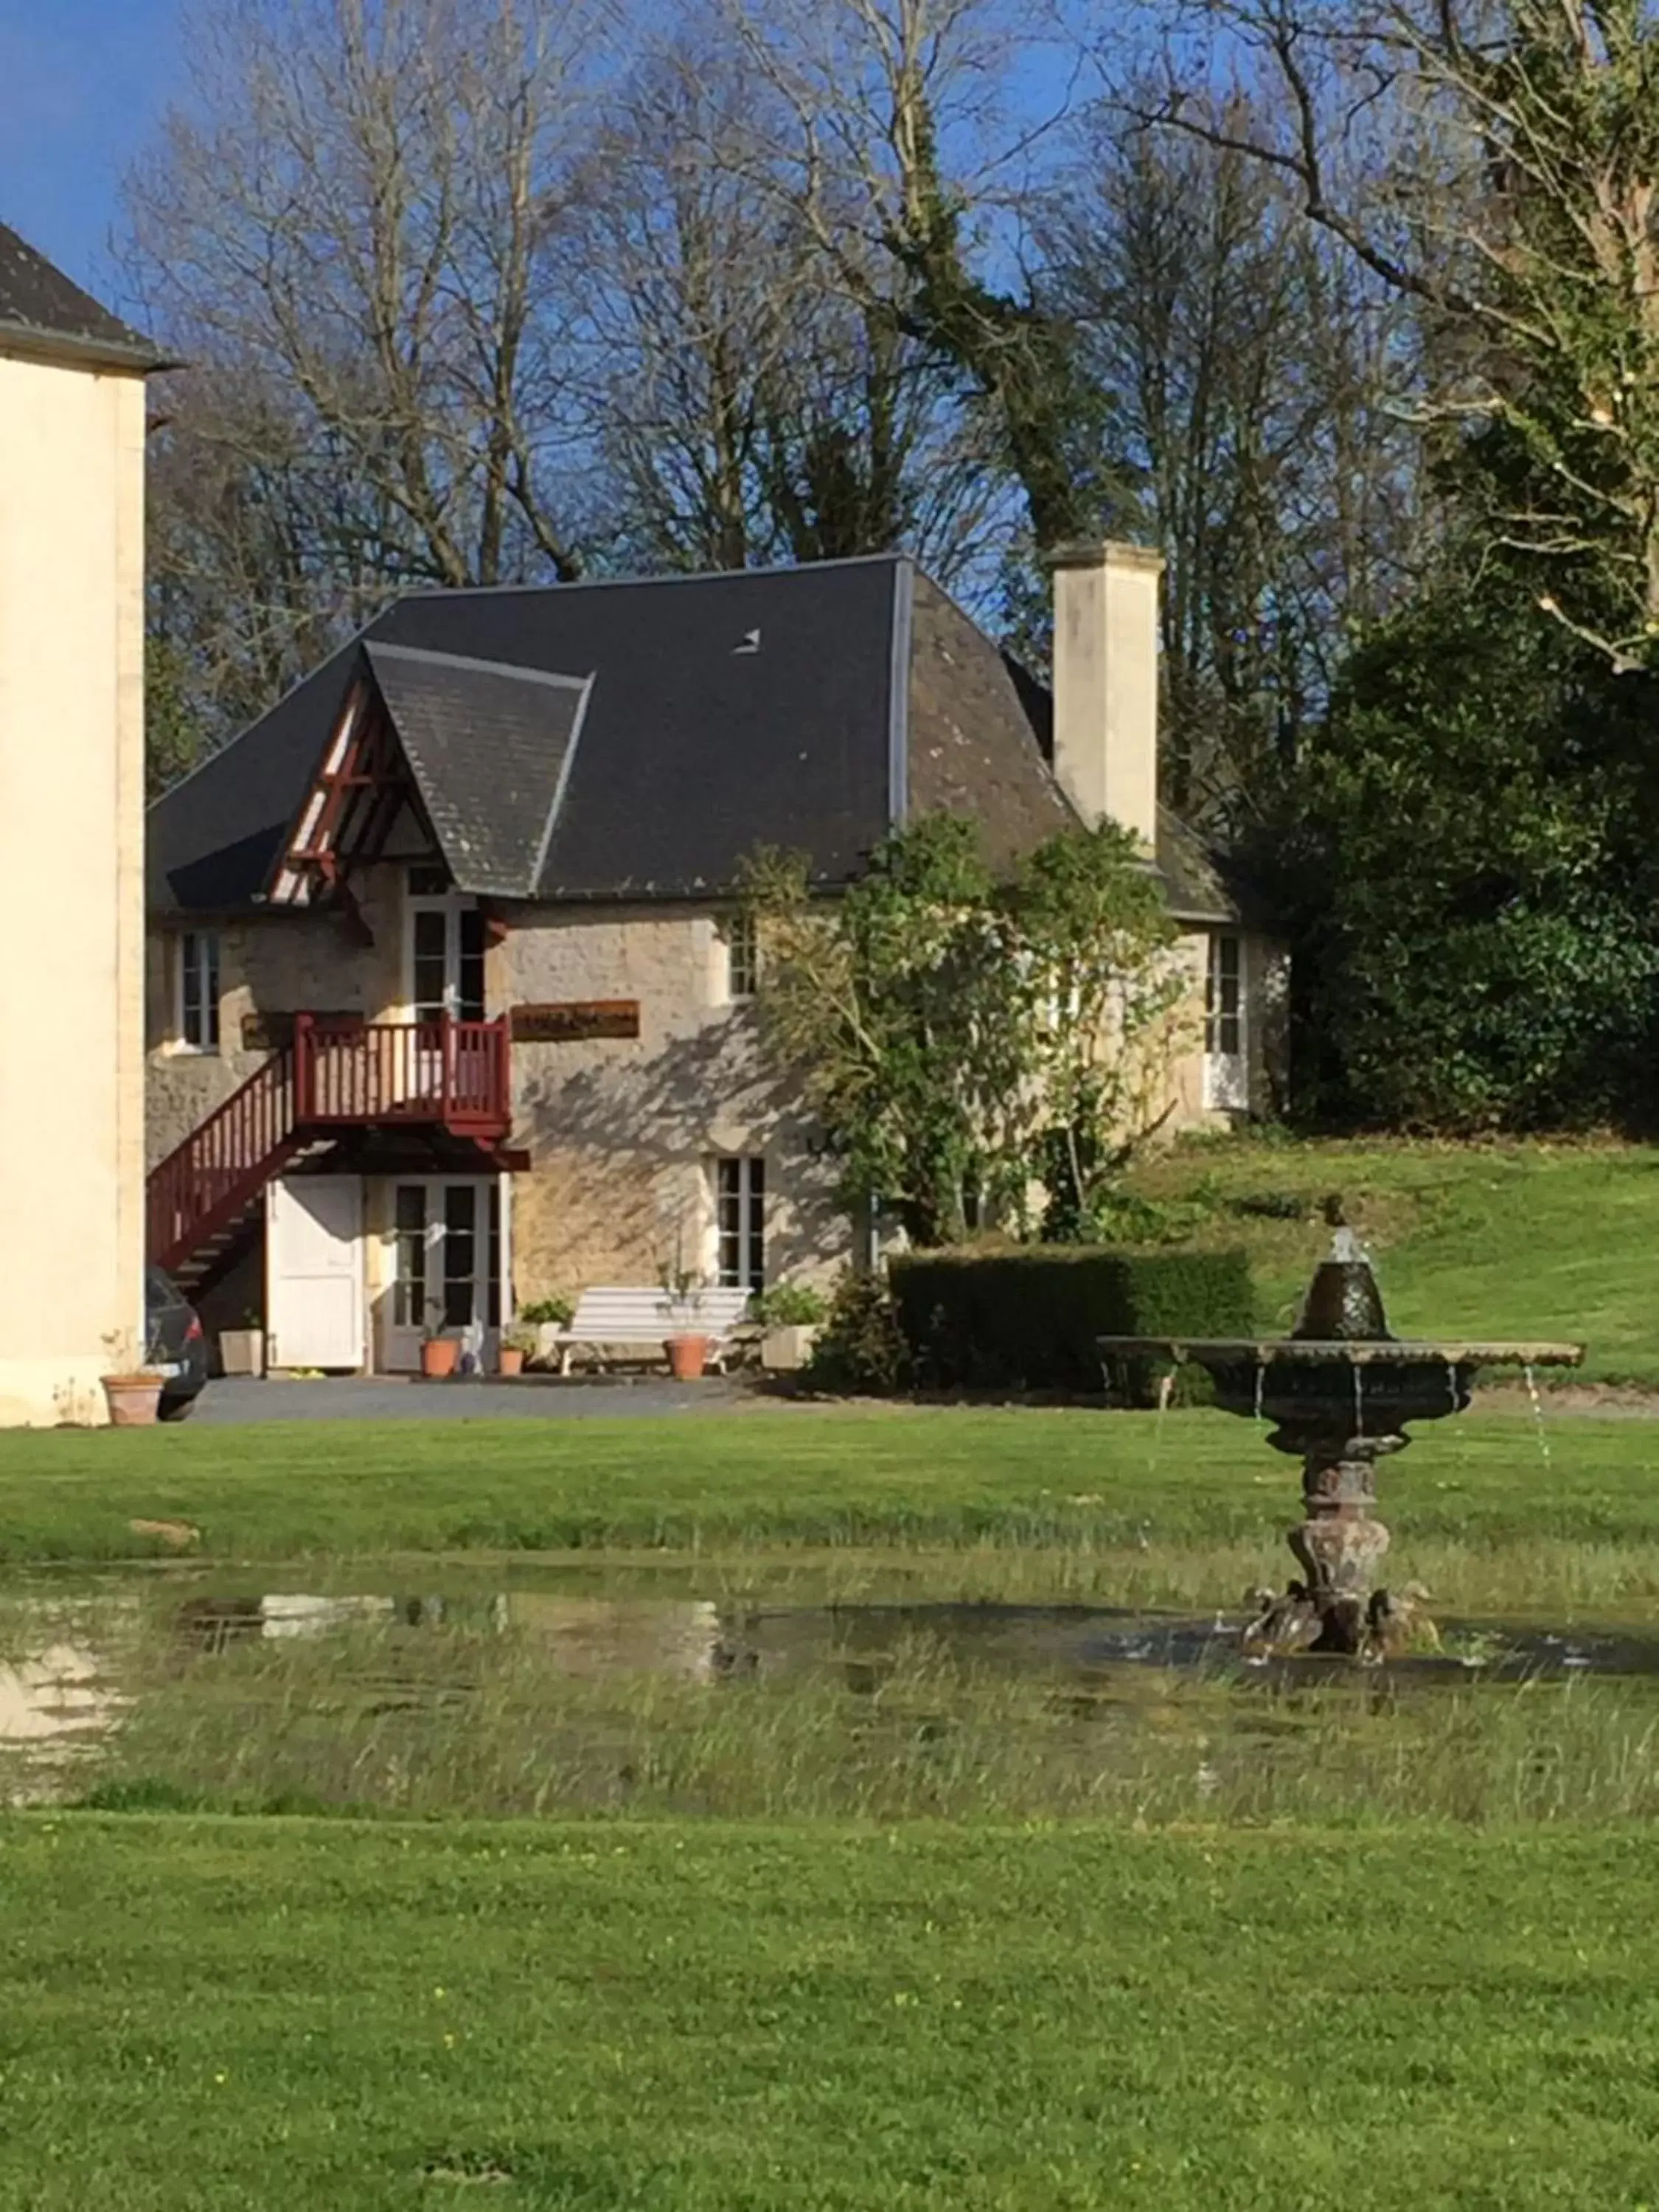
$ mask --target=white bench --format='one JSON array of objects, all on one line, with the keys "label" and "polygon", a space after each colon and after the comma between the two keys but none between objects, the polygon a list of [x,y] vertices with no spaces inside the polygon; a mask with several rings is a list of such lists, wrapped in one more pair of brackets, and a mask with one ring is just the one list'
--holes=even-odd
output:
[{"label": "white bench", "polygon": [[568,1376],[574,1355],[584,1351],[599,1361],[611,1348],[635,1352],[647,1345],[659,1355],[670,1336],[699,1334],[710,1340],[709,1366],[722,1372],[733,1348],[732,1339],[745,1320],[751,1293],[742,1288],[712,1288],[696,1294],[696,1304],[678,1305],[659,1287],[607,1286],[583,1291],[570,1323],[565,1328],[543,1328],[538,1336],[539,1356],[558,1358],[560,1375]]}]

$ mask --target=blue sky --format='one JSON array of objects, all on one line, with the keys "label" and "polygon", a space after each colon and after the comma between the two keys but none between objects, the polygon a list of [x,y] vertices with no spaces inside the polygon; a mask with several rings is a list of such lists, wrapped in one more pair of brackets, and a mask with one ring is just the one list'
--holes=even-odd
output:
[{"label": "blue sky", "polygon": [[0,0],[0,216],[79,281],[98,290],[110,289],[106,250],[121,171],[151,135],[162,112],[181,88],[180,0]]}]

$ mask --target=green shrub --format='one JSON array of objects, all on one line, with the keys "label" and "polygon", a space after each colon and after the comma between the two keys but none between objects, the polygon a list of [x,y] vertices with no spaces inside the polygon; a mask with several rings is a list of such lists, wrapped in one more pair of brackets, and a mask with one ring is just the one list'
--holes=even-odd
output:
[{"label": "green shrub", "polygon": [[567,1328],[574,1317],[575,1308],[574,1301],[561,1293],[526,1304],[519,1310],[518,1320],[528,1325],[552,1324]]},{"label": "green shrub", "polygon": [[836,1392],[857,1391],[887,1393],[901,1388],[909,1378],[910,1353],[886,1278],[882,1273],[847,1272],[838,1279],[830,1298],[826,1320],[815,1344],[804,1378],[811,1387]]},{"label": "green shrub", "polygon": [[822,1293],[811,1286],[784,1282],[769,1286],[751,1297],[749,1312],[753,1321],[764,1329],[811,1326],[824,1322],[829,1304]]},{"label": "green shrub", "polygon": [[[1254,1328],[1254,1293],[1247,1255],[1243,1250],[1131,1253],[1087,1246],[1035,1248],[997,1254],[922,1253],[895,1259],[890,1272],[898,1321],[918,1378],[937,1386],[1099,1391],[1103,1377],[1096,1339],[1103,1334],[1211,1337],[1248,1335]],[[1112,1395],[1118,1402],[1146,1403],[1153,1396],[1157,1363],[1121,1364],[1112,1376]],[[1182,1401],[1195,1403],[1207,1394],[1202,1370],[1182,1370],[1179,1379]]]}]

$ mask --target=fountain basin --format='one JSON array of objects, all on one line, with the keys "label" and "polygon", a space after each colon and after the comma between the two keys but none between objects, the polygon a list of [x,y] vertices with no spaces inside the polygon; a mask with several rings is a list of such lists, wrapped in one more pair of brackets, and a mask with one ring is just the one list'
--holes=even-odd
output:
[{"label": "fountain basin", "polygon": [[1295,1334],[1261,1339],[1103,1336],[1096,1340],[1103,1359],[1167,1360],[1200,1364],[1212,1377],[1219,1408],[1267,1425],[1271,1446],[1302,1459],[1304,1518],[1288,1535],[1303,1575],[1279,1600],[1264,1593],[1263,1610],[1245,1636],[1262,1649],[1374,1655],[1386,1642],[1402,1606],[1377,1584],[1390,1534],[1376,1515],[1376,1462],[1406,1448],[1407,1424],[1443,1418],[1467,1409],[1480,1369],[1571,1367],[1582,1361],[1583,1346],[1559,1341],[1502,1342],[1471,1339],[1399,1340],[1389,1334],[1376,1279],[1349,1231],[1339,1229],[1335,1255],[1317,1267]]}]

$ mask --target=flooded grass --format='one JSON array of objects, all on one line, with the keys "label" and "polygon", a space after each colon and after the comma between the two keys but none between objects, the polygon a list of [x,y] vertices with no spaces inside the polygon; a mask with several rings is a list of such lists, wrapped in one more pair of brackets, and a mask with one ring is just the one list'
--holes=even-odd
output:
[{"label": "flooded grass", "polygon": [[[121,1703],[92,1783],[77,1765],[74,1790],[102,1808],[313,1810],[424,1817],[618,1814],[763,1820],[1099,1820],[1130,1825],[1649,1820],[1659,1814],[1659,1676],[1459,1679],[1459,1661],[1376,1671],[1293,1663],[1274,1673],[1241,1667],[1231,1633],[1215,1637],[1212,1664],[1177,1667],[1097,1657],[1062,1617],[1000,1616],[947,1638],[896,1614],[765,1614],[738,1637],[694,1605],[590,1606],[554,1599],[544,1627],[349,1626],[327,1637],[201,1640],[158,1615],[129,1639],[120,1677]],[[1062,1665],[1054,1646],[1065,1636],[1085,1657]]]}]

